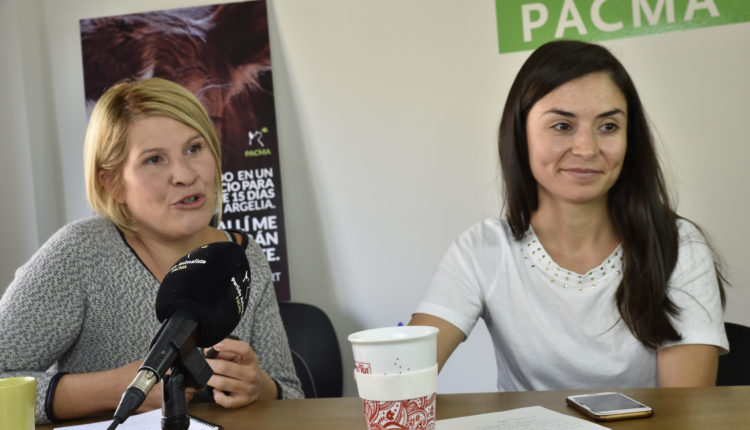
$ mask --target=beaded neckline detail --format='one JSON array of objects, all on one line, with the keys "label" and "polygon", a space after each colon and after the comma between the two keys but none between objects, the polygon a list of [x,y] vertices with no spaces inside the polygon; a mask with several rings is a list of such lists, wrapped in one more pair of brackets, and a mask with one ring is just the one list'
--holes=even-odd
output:
[{"label": "beaded neckline detail", "polygon": [[537,237],[531,225],[521,240],[521,255],[523,263],[530,269],[539,272],[549,285],[556,286],[566,289],[577,290],[581,292],[585,290],[596,289],[598,285],[602,285],[605,279],[622,276],[622,266],[623,254],[621,244],[597,267],[583,274],[577,273],[561,267],[551,259]]}]

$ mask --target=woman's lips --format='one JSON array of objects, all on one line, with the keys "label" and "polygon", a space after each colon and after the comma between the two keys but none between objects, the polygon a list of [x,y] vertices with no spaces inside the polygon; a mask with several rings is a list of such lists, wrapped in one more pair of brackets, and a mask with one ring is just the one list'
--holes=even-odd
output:
[{"label": "woman's lips", "polygon": [[193,209],[202,207],[206,200],[205,195],[201,194],[193,194],[184,197],[173,204],[173,206],[182,209]]},{"label": "woman's lips", "polygon": [[576,168],[570,168],[566,169],[562,169],[562,171],[574,177],[584,179],[589,178],[600,175],[602,171],[592,169]]}]

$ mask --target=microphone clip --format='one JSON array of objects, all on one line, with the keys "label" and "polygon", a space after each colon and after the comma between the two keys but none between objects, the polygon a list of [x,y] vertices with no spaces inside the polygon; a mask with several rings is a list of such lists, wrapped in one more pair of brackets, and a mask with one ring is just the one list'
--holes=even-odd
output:
[{"label": "microphone clip", "polygon": [[178,310],[170,318],[166,320],[153,338],[149,353],[144,361],[144,365],[138,370],[149,370],[158,375],[165,375],[169,368],[179,368],[183,373],[185,386],[201,389],[205,387],[213,372],[207,363],[203,354],[197,347],[196,341],[198,324],[188,311]]}]

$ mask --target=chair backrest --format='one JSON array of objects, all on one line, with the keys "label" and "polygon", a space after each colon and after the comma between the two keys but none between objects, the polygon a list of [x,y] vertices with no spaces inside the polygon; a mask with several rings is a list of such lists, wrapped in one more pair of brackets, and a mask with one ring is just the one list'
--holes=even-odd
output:
[{"label": "chair backrest", "polygon": [[303,390],[307,398],[330,397],[341,397],[343,389],[342,364],[340,349],[333,325],[325,313],[320,309],[310,304],[289,302],[280,302],[279,306],[282,320],[285,328],[296,372],[302,384]]},{"label": "chair backrest", "polygon": [[730,352],[719,357],[719,364],[717,381],[717,385],[750,385],[750,327],[745,326],[738,324],[726,322],[725,325],[726,332],[729,342]]}]

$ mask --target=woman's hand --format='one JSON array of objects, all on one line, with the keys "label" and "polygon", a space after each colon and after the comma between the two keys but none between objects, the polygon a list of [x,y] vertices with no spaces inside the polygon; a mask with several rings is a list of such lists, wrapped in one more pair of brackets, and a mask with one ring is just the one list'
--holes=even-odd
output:
[{"label": "woman's hand", "polygon": [[215,358],[206,360],[215,373],[209,380],[207,385],[214,389],[214,399],[216,403],[226,408],[238,408],[259,400],[274,399],[278,396],[276,385],[267,373],[261,369],[257,357],[251,347],[247,343],[237,340],[225,339],[213,347],[218,353]]}]

